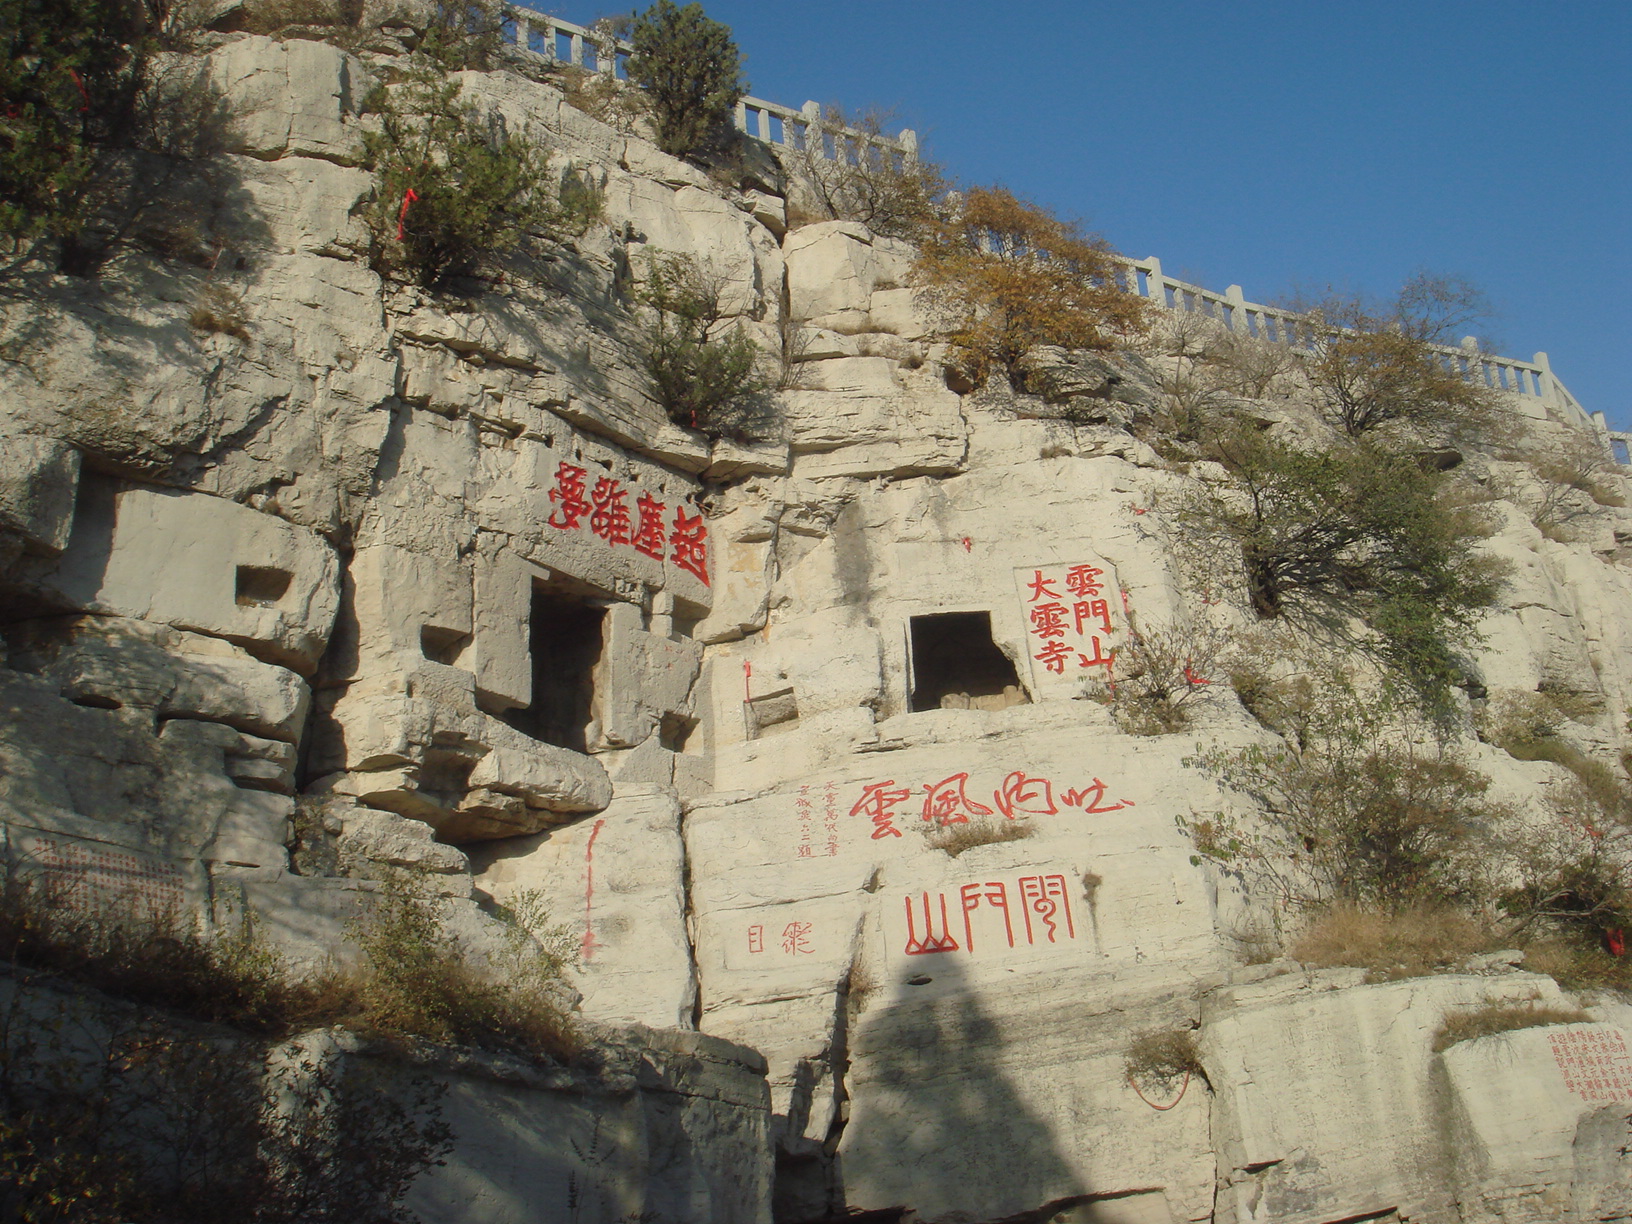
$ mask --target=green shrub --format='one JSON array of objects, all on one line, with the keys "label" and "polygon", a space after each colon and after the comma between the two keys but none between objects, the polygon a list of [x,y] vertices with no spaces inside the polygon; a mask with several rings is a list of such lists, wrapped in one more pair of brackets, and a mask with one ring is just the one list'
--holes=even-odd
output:
[{"label": "green shrub", "polygon": [[23,241],[43,234],[70,235],[85,223],[82,193],[94,170],[95,146],[123,134],[145,78],[149,52],[142,42],[147,29],[134,8],[115,0],[0,0],[0,137],[0,235]]},{"label": "green shrub", "polygon": [[404,271],[422,286],[434,288],[493,268],[502,256],[527,246],[534,235],[554,240],[582,234],[600,213],[600,195],[571,174],[558,181],[551,174],[548,152],[527,132],[508,132],[497,114],[484,115],[460,98],[460,86],[440,79],[426,60],[417,65],[404,85],[378,92],[370,102],[379,113],[379,128],[364,135],[365,162],[379,177],[379,188],[368,217],[374,238],[372,265],[384,274]]},{"label": "green shrub", "polygon": [[[1472,549],[1487,529],[1476,509],[1461,502],[1449,478],[1406,455],[1364,442],[1344,443],[1324,452],[1301,451],[1245,426],[1220,439],[1219,450],[1233,479],[1230,487],[1199,491],[1183,509],[1181,518],[1198,536],[1238,547],[1249,601],[1260,619],[1283,619],[1305,631],[1367,649],[1408,682],[1429,710],[1443,716],[1462,671],[1454,652],[1474,639],[1476,620],[1499,592],[1498,569]],[[1349,627],[1359,617],[1375,634],[1356,641]]]},{"label": "green shrub", "polygon": [[770,398],[775,382],[766,372],[764,355],[743,327],[723,314],[724,281],[688,256],[658,252],[650,256],[645,283],[635,296],[653,312],[642,337],[642,358],[648,392],[673,421],[711,436],[753,440],[770,436],[774,424]]},{"label": "green shrub", "polygon": [[659,148],[681,158],[717,149],[731,137],[736,103],[747,94],[748,85],[741,75],[741,56],[727,26],[709,19],[698,2],[679,7],[670,0],[659,0],[632,20],[629,29],[633,50],[627,65],[629,77],[649,97]]},{"label": "green shrub", "polygon": [[506,963],[484,969],[471,964],[457,938],[447,931],[448,902],[411,875],[397,874],[384,881],[375,903],[353,927],[351,935],[365,956],[365,972],[342,982],[341,997],[349,989],[352,997],[345,1023],[369,1032],[420,1036],[434,1040],[567,1059],[581,1051],[580,1038],[547,993],[548,984],[560,974],[559,953],[535,944],[532,936],[513,922]]},{"label": "green shrub", "polygon": [[1491,894],[1484,832],[1508,814],[1483,796],[1490,783],[1447,750],[1422,745],[1389,723],[1404,712],[1383,695],[1361,694],[1342,681],[1332,681],[1314,699],[1300,747],[1259,745],[1207,753],[1191,761],[1252,802],[1262,815],[1248,821],[1225,813],[1181,819],[1201,858],[1210,859],[1295,910],[1317,910],[1337,903],[1392,912],[1423,905],[1475,904]]}]

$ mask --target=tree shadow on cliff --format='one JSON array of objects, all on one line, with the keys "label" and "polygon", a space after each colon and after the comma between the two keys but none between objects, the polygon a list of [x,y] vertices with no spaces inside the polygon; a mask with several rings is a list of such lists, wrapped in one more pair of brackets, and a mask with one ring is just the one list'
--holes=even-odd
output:
[{"label": "tree shadow on cliff", "polygon": [[1046,1210],[1088,1198],[1085,1175],[1062,1152],[1051,1121],[1039,1115],[1008,1073],[1009,1065],[1024,1060],[1024,1051],[1006,1042],[1001,1020],[987,1013],[957,960],[943,954],[923,957],[913,984],[900,984],[896,999],[853,1022],[852,1061],[846,1080],[853,1110],[832,1168],[830,1211],[835,1218],[862,1208],[869,1218],[884,1219],[915,1209],[927,1219],[1014,1222],[1047,1219]]}]

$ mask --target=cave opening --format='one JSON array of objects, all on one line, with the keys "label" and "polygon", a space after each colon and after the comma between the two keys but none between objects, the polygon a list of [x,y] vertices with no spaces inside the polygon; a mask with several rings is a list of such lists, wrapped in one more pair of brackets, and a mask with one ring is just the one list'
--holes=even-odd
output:
[{"label": "cave opening", "polygon": [[910,618],[911,684],[909,710],[915,712],[947,708],[999,709],[1027,701],[1013,663],[993,641],[989,611],[928,614]]},{"label": "cave opening", "polygon": [[532,700],[529,706],[509,711],[503,718],[514,728],[539,741],[581,753],[587,752],[595,688],[595,672],[603,654],[606,608],[603,601],[542,581],[534,586],[530,606],[529,648],[532,677]]}]

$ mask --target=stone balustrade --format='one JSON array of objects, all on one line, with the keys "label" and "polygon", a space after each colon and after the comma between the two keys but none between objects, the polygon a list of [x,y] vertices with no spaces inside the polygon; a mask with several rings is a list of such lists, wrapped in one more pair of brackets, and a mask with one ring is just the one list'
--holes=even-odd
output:
[{"label": "stone balustrade", "polygon": [[[1171,311],[1204,314],[1233,332],[1300,350],[1312,349],[1318,334],[1308,317],[1293,311],[1247,301],[1240,285],[1230,285],[1222,294],[1164,275],[1160,260],[1154,257],[1138,260],[1118,257],[1123,269],[1122,287]],[[1467,337],[1460,346],[1435,346],[1450,368],[1483,381],[1489,387],[1540,400],[1543,406],[1578,424],[1605,429],[1601,414],[1589,414],[1553,373],[1546,352],[1537,353],[1531,362],[1481,351],[1475,338]]]},{"label": "stone balustrade", "polygon": [[[893,139],[825,121],[819,104],[808,100],[800,110],[750,96],[737,103],[734,122],[740,131],[763,142],[813,154],[821,159],[856,161],[872,155],[913,160],[917,155],[917,135],[908,128]],[[618,80],[627,79],[626,62],[634,47],[625,40],[610,40],[595,30],[526,8],[506,4],[503,9],[503,37],[513,50],[526,56],[606,74]]]},{"label": "stone balustrade", "polygon": [[[1123,267],[1123,287],[1167,309],[1209,316],[1231,331],[1303,351],[1312,348],[1318,334],[1308,318],[1293,311],[1247,301],[1239,284],[1220,293],[1167,276],[1155,256],[1140,260],[1118,257]],[[810,100],[798,109],[750,96],[737,102],[734,124],[745,134],[768,144],[812,153],[819,159],[857,161],[872,156],[916,160],[919,145],[914,131],[905,128],[893,139],[824,121],[822,107]],[[1482,379],[1487,386],[1533,400],[1578,424],[1596,427],[1617,458],[1626,451],[1626,439],[1609,435],[1602,413],[1589,414],[1552,372],[1545,352],[1528,361],[1481,351],[1473,338],[1465,338],[1461,346],[1439,346],[1447,366]],[[523,55],[627,79],[626,62],[634,47],[625,40],[610,40],[595,30],[523,7],[504,5],[503,36],[508,44]]]}]

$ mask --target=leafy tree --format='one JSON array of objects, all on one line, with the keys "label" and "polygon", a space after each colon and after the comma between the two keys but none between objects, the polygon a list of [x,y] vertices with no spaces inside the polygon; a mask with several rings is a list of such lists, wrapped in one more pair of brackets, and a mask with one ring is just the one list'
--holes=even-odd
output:
[{"label": "leafy tree", "polygon": [[1478,366],[1464,370],[1456,359],[1438,350],[1440,346],[1456,343],[1460,331],[1481,321],[1489,311],[1480,292],[1463,281],[1422,273],[1409,280],[1392,303],[1378,305],[1357,297],[1330,296],[1303,306],[1313,321],[1318,342],[1306,370],[1324,416],[1352,438],[1389,426],[1412,427],[1455,436],[1481,436],[1494,425],[1500,398],[1484,384]]},{"label": "leafy tree", "polygon": [[658,253],[651,256],[647,279],[637,298],[654,312],[643,338],[643,364],[649,393],[665,410],[671,420],[714,437],[725,436],[748,440],[763,436],[768,426],[768,399],[773,383],[764,373],[761,351],[739,323],[728,320],[722,308],[723,281],[685,255]]},{"label": "leafy tree", "polygon": [[20,242],[45,234],[72,235],[85,224],[84,189],[94,170],[96,145],[126,136],[145,77],[148,55],[142,41],[147,29],[141,8],[124,0],[0,0],[0,234]]},{"label": "leafy tree", "polygon": [[1454,649],[1473,639],[1475,619],[1497,594],[1497,573],[1488,562],[1473,555],[1473,542],[1483,534],[1483,521],[1470,507],[1460,504],[1448,478],[1411,457],[1363,441],[1346,443],[1326,452],[1305,452],[1245,427],[1220,441],[1218,450],[1235,481],[1233,487],[1201,495],[1186,507],[1184,519],[1205,536],[1227,540],[1239,546],[1249,602],[1262,619],[1283,618],[1303,628],[1346,638],[1352,618],[1361,617],[1376,634],[1361,642],[1406,678],[1431,708],[1442,710],[1459,675]]},{"label": "leafy tree", "polygon": [[527,134],[508,132],[497,115],[485,115],[460,98],[460,85],[442,79],[432,60],[418,64],[407,82],[394,90],[380,92],[373,101],[380,114],[380,128],[364,136],[367,165],[379,175],[380,187],[370,218],[375,241],[373,265],[383,273],[405,268],[417,283],[432,288],[491,266],[493,259],[524,246],[531,234],[558,238],[582,233],[600,211],[600,195],[570,174],[557,185],[550,172],[548,152]]},{"label": "leafy tree", "polygon": [[1070,349],[1111,348],[1116,336],[1140,329],[1145,317],[1143,300],[1121,289],[1108,245],[1001,187],[969,189],[956,209],[930,227],[917,267],[920,280],[945,320],[944,334],[966,375],[978,386],[995,366],[1004,370],[1016,388],[1021,389],[1020,359],[1036,345],[1055,345]]},{"label": "leafy tree", "polygon": [[735,106],[749,88],[741,73],[742,58],[727,26],[709,19],[698,2],[679,7],[670,0],[657,0],[649,9],[633,18],[629,28],[633,51],[628,61],[629,78],[649,95],[660,149],[682,158],[709,150],[731,132]]}]

